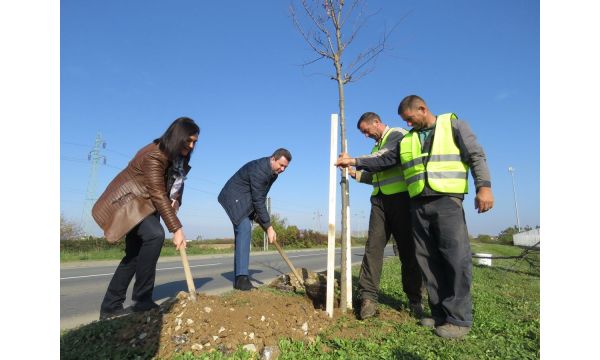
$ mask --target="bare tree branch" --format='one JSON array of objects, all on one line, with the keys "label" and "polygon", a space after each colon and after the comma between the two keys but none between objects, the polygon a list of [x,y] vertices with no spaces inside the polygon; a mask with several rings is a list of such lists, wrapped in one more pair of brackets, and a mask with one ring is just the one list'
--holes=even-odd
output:
[{"label": "bare tree branch", "polygon": [[350,8],[351,9],[347,12],[345,17],[341,19],[340,26],[341,27],[343,28],[347,20],[352,17],[352,15],[356,7],[358,7],[358,5],[364,1],[360,0],[354,0],[351,5]]},{"label": "bare tree branch", "polygon": [[[349,71],[349,75],[350,79],[362,68],[368,64],[376,59],[385,49],[386,44],[388,38],[392,32],[396,29],[400,22],[399,20],[389,31],[384,32],[382,38],[378,44],[368,49],[367,51],[359,53],[353,62],[348,67]],[[358,78],[361,78],[372,71],[372,68],[358,75]]]},{"label": "bare tree branch", "polygon": [[[295,8],[290,4],[290,11],[294,25],[298,30],[305,41],[315,52],[319,54],[323,57],[325,57],[333,59],[333,57],[329,54],[327,46],[325,45],[319,37],[315,35],[311,38],[308,33],[305,32],[296,14]],[[320,49],[317,44],[321,46]]]},{"label": "bare tree branch", "polygon": [[357,16],[354,23],[354,29],[350,36],[346,42],[346,46],[350,45],[353,41],[357,35],[370,18],[375,16],[376,15],[381,11],[379,10],[371,14],[369,14],[364,17],[361,15],[363,15],[363,11],[361,9],[361,11]]},{"label": "bare tree branch", "polygon": [[336,52],[331,41],[331,35],[326,26],[326,20],[319,16],[315,16],[312,10],[308,4],[306,0],[302,0],[301,2],[306,13],[308,17],[312,20],[315,25],[326,37],[329,43],[329,48],[332,54]]}]

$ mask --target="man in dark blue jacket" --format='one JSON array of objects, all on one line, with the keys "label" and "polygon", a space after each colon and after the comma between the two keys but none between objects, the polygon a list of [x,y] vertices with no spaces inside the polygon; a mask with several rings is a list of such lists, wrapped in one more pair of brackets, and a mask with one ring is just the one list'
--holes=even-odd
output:
[{"label": "man in dark blue jacket", "polygon": [[254,287],[248,277],[248,271],[251,236],[251,220],[255,221],[266,231],[270,244],[276,240],[276,234],[272,226],[265,202],[267,194],[276,179],[288,166],[292,158],[291,153],[283,147],[275,151],[271,156],[250,161],[240,168],[226,183],[218,196],[218,200],[225,210],[233,225],[235,237],[234,270],[235,276],[234,288],[241,290],[250,290]]}]

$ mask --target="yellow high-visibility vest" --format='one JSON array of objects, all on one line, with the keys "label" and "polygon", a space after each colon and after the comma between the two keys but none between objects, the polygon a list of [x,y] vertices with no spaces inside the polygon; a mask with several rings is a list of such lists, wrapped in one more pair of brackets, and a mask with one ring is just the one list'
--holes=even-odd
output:
[{"label": "yellow high-visibility vest", "polygon": [[415,197],[423,191],[426,181],[430,188],[441,193],[468,193],[468,165],[461,160],[459,148],[455,144],[452,133],[451,120],[458,118],[453,112],[437,116],[433,142],[430,153],[422,153],[420,140],[417,131],[411,131],[400,141],[400,159],[402,171],[407,185],[410,198]]},{"label": "yellow high-visibility vest", "polygon": [[[371,195],[377,195],[381,191],[384,195],[389,195],[407,191],[407,187],[400,166],[395,166],[388,169],[373,174],[372,179],[373,190]],[[397,131],[405,133],[407,131],[400,128],[390,128],[383,136],[382,140],[372,148],[371,154],[372,154],[380,150],[386,143],[389,136],[393,131]]]}]

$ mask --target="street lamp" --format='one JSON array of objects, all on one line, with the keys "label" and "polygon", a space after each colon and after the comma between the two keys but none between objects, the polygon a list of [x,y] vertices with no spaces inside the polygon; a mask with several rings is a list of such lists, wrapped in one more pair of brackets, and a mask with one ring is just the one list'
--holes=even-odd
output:
[{"label": "street lamp", "polygon": [[512,166],[508,166],[508,170],[511,174],[512,179],[513,191],[514,203],[516,216],[517,224],[517,231],[520,231],[521,227],[520,224],[518,208],[516,195],[515,184],[514,174],[515,170]]}]

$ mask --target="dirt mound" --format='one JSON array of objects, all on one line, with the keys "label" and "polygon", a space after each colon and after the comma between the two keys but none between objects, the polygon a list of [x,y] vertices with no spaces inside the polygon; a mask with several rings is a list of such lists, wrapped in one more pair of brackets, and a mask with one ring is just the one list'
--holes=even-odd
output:
[{"label": "dirt mound", "polygon": [[188,300],[186,293],[179,293],[177,300],[162,317],[162,328],[160,335],[158,357],[169,357],[172,353],[191,351],[198,353],[214,349],[227,353],[233,351],[239,346],[252,344],[258,352],[266,346],[276,346],[280,337],[313,342],[316,335],[331,323],[327,313],[313,307],[312,301],[303,296],[291,294],[284,296],[265,289],[246,292],[235,292],[222,296],[214,296],[198,295],[197,303]]},{"label": "dirt mound", "polygon": [[276,347],[280,338],[286,338],[314,343],[317,334],[333,323],[340,314],[331,319],[324,310],[326,282],[325,275],[311,272],[300,268],[306,285],[306,293],[292,274],[283,275],[271,283],[269,287],[247,292],[236,291],[220,296],[211,296],[198,294],[196,303],[189,300],[187,292],[180,292],[176,298],[162,305],[162,325],[159,337],[158,357],[168,358],[175,353],[191,351],[197,354],[216,350],[226,353],[234,352],[240,345],[259,352],[266,347]]},{"label": "dirt mound", "polygon": [[[170,359],[173,355],[189,352],[199,355],[203,353],[217,351],[230,355],[240,347],[260,353],[269,350],[275,351],[272,359],[277,357],[279,339],[285,338],[311,343],[315,342],[317,335],[355,339],[369,336],[369,326],[364,322],[357,320],[352,312],[341,314],[338,307],[339,297],[334,300],[334,317],[330,318],[324,310],[326,283],[325,275],[313,273],[300,268],[306,288],[302,287],[291,273],[283,275],[267,286],[253,291],[234,291],[218,296],[197,294],[197,302],[190,301],[188,293],[183,292],[161,304],[160,308],[144,313],[136,313],[111,320],[92,323],[74,331],[61,340],[61,358],[70,359],[102,357],[109,353],[112,357]],[[380,306],[380,317],[399,323],[409,321],[408,313]]]}]

